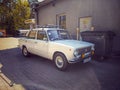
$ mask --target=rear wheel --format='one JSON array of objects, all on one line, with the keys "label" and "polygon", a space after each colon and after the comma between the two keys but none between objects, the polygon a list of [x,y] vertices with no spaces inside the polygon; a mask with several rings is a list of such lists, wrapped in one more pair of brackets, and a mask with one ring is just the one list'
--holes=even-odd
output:
[{"label": "rear wheel", "polygon": [[56,53],[54,56],[54,62],[56,66],[59,70],[65,70],[67,68],[68,64],[67,60],[65,56],[66,55],[64,55],[61,53]]},{"label": "rear wheel", "polygon": [[30,56],[29,55],[29,53],[26,47],[23,47],[22,50],[22,54],[26,57]]}]

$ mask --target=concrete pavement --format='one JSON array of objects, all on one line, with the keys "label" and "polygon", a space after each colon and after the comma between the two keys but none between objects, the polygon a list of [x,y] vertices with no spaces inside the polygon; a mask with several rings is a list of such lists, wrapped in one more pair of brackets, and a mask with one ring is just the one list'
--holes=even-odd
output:
[{"label": "concrete pavement", "polygon": [[[3,74],[1,70],[3,66],[0,62],[0,90],[25,90],[23,86],[22,85],[13,83],[8,77],[4,75],[4,72]],[[13,48],[17,47],[18,43],[18,40],[15,38],[9,37],[11,38],[0,38],[0,50],[4,50]],[[12,43],[11,41],[12,39]],[[9,43],[8,44],[8,42],[9,42]]]},{"label": "concrete pavement", "polygon": [[23,86],[22,85],[13,83],[13,82],[2,73],[1,69],[3,65],[0,63],[0,90],[25,90]]},{"label": "concrete pavement", "polygon": [[13,48],[17,47],[18,43],[18,39],[17,38],[9,37],[7,38],[0,38],[0,50],[4,50]]}]

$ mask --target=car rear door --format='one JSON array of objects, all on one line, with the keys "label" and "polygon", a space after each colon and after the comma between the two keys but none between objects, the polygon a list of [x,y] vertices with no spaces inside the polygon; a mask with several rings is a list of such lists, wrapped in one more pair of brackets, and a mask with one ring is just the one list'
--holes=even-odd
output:
[{"label": "car rear door", "polygon": [[35,52],[34,48],[36,44],[35,41],[37,33],[37,31],[35,30],[31,30],[28,35],[26,41],[26,46],[29,52],[35,54]]},{"label": "car rear door", "polygon": [[48,58],[48,52],[49,44],[47,36],[45,31],[40,31],[40,29],[37,33],[37,39],[35,41],[35,54],[36,54],[43,57]]}]

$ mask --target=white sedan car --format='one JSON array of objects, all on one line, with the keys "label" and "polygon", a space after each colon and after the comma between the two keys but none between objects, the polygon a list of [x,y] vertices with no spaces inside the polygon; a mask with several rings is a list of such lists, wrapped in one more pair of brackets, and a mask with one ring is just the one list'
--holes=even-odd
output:
[{"label": "white sedan car", "polygon": [[81,62],[81,61],[85,63],[90,61],[91,59],[91,57],[94,53],[94,44],[86,42],[75,40],[71,39],[70,35],[69,34],[66,30],[58,28],[47,28],[43,27],[45,28],[38,28],[31,30],[27,33],[26,37],[19,39],[19,45],[22,50],[22,54],[27,57],[31,53],[36,55],[41,56],[50,60],[53,60],[56,66],[59,70],[64,70],[69,65],[67,64],[74,63]]}]

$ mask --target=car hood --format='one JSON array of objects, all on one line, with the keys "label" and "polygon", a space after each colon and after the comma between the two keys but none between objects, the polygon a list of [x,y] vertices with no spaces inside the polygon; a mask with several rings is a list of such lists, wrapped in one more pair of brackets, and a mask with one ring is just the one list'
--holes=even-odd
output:
[{"label": "car hood", "polygon": [[63,45],[72,47],[73,48],[82,48],[92,46],[94,46],[94,44],[88,42],[75,40],[57,40],[59,41],[54,41],[55,43]]}]

